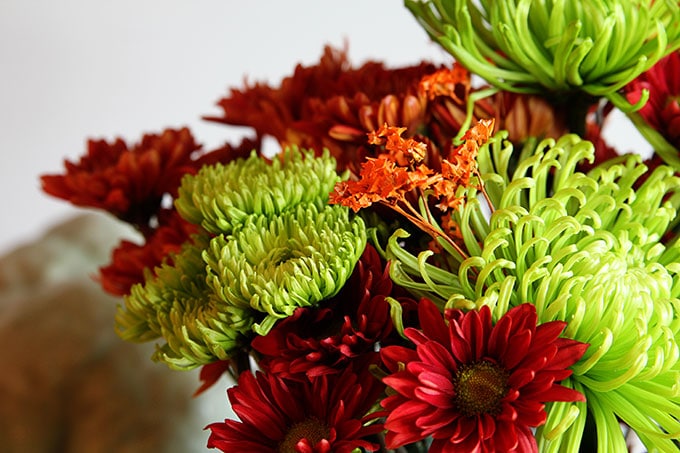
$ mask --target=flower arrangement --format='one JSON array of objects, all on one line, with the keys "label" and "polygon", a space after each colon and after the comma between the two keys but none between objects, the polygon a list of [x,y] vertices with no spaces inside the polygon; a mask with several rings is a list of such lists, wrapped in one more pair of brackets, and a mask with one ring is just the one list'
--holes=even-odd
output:
[{"label": "flower arrangement", "polygon": [[[102,289],[121,298],[114,328],[124,341],[156,343],[153,359],[177,371],[201,367],[200,393],[227,372],[237,381],[227,395],[237,419],[211,423],[208,447],[226,451],[281,452],[511,452],[627,451],[625,430],[635,434],[649,451],[671,452],[680,450],[680,247],[678,236],[680,197],[680,4],[671,1],[619,0],[584,2],[405,0],[422,29],[452,55],[451,64],[388,68],[375,61],[352,67],[344,51],[326,47],[318,65],[299,67],[277,87],[259,83],[232,90],[217,103],[222,112],[205,120],[250,128],[255,135],[217,149],[203,149],[186,127],[145,135],[138,143],[91,141],[79,162],[66,162],[64,173],[42,176],[43,191],[79,206],[104,210],[138,229],[144,241],[122,241],[98,276]],[[623,111],[655,151],[650,158],[609,146],[600,131],[613,110]],[[275,154],[262,153],[261,141],[272,136],[281,146]]]}]

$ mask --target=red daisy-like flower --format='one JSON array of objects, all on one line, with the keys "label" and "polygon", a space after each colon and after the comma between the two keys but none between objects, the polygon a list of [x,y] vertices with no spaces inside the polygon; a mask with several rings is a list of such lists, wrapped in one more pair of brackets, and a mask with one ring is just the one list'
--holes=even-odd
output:
[{"label": "red daisy-like flower", "polygon": [[267,335],[254,338],[251,345],[258,354],[258,365],[265,371],[289,378],[305,379],[338,372],[352,366],[362,368],[371,363],[377,363],[379,358],[374,345],[385,340],[392,331],[389,304],[384,298],[392,293],[392,283],[385,266],[374,247],[368,244],[350,278],[341,292],[321,307],[304,307],[296,309],[293,315],[277,323]]},{"label": "red daisy-like flower", "polygon": [[389,414],[385,422],[387,447],[396,448],[431,436],[433,440],[429,452],[530,452],[538,450],[531,428],[543,424],[546,419],[544,403],[554,401],[584,401],[583,395],[557,383],[573,373],[568,368],[583,355],[588,345],[573,340],[559,337],[567,324],[560,321],[549,322],[538,326],[535,306],[523,304],[510,310],[493,326],[489,307],[465,313],[459,310],[449,310],[444,317],[432,302],[424,299],[420,302],[419,313],[422,330],[407,328],[404,333],[415,345],[415,349],[398,346],[383,348],[381,355],[391,374],[382,380],[395,391],[381,402]]},{"label": "red daisy-like flower", "polygon": [[149,228],[151,219],[156,215],[165,194],[175,194],[181,178],[185,173],[195,171],[192,162],[192,155],[200,149],[187,127],[178,130],[168,129],[159,134],[145,134],[140,142],[130,147],[122,140],[118,139],[110,143],[104,140],[89,140],[87,155],[83,156],[78,163],[65,161],[65,174],[45,175],[41,177],[43,190],[50,195],[70,201],[73,205],[102,209],[108,211],[117,217],[136,226],[144,232]]},{"label": "red daisy-like flower", "polygon": [[111,263],[100,268],[99,279],[100,284],[105,291],[113,295],[122,296],[129,294],[131,286],[145,281],[145,269],[153,270],[158,266],[172,253],[179,251],[183,243],[190,239],[191,235],[199,231],[199,227],[182,219],[177,212],[173,210],[161,210],[158,216],[159,225],[149,235],[141,245],[124,239],[113,252]]},{"label": "red daisy-like flower", "polygon": [[383,425],[374,420],[382,414],[370,412],[384,388],[383,384],[368,372],[358,375],[348,370],[341,374],[323,376],[309,381],[289,381],[277,376],[258,372],[254,376],[250,371],[240,374],[238,385],[229,389],[228,394],[232,409],[241,421],[228,419],[208,426],[211,431],[207,446],[226,452],[297,453],[348,453],[359,447],[372,452],[380,447],[367,438],[382,431]]}]

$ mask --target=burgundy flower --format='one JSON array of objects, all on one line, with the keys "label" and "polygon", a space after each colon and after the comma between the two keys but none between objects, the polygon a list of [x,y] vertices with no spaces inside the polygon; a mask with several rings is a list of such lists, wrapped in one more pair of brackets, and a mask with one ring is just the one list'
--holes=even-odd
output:
[{"label": "burgundy flower", "polygon": [[281,321],[265,336],[256,337],[252,342],[253,349],[259,354],[258,365],[268,372],[290,378],[304,379],[331,373],[338,373],[349,367],[365,368],[369,363],[377,363],[379,358],[375,345],[386,339],[393,329],[389,311],[389,305],[385,299],[392,291],[392,283],[386,269],[377,252],[371,245],[367,246],[352,275],[341,292],[321,307],[297,308],[293,315]]},{"label": "burgundy flower", "polygon": [[220,147],[210,151],[202,155],[194,162],[193,166],[198,170],[203,166],[208,165],[213,165],[217,163],[226,164],[233,160],[241,158],[245,159],[249,157],[253,151],[261,154],[261,140],[258,138],[244,138],[238,145],[234,145],[227,143]]},{"label": "burgundy flower", "polygon": [[149,235],[142,244],[124,240],[113,250],[111,263],[100,268],[99,281],[103,289],[112,295],[123,296],[128,295],[133,284],[145,282],[145,269],[153,271],[155,267],[159,266],[171,253],[179,251],[183,243],[189,240],[190,236],[199,231],[198,227],[183,220],[175,210],[161,210],[158,216],[159,225],[155,229],[151,230]]},{"label": "burgundy flower", "polygon": [[165,194],[175,195],[181,178],[185,173],[194,171],[191,161],[192,157],[200,148],[187,128],[177,130],[168,129],[159,134],[145,134],[140,142],[130,147],[121,138],[109,143],[104,140],[89,140],[87,155],[83,156],[78,163],[65,161],[66,174],[45,175],[41,178],[43,190],[50,195],[70,201],[74,205],[101,209],[105,210],[145,231],[161,206],[162,199]]},{"label": "burgundy flower", "polygon": [[680,76],[680,51],[676,51],[663,58],[650,69],[628,85],[625,89],[630,102],[634,103],[639,100],[643,89],[647,89],[649,93],[649,100],[638,112],[648,124],[662,135],[675,149],[680,150]]},{"label": "burgundy flower", "polygon": [[525,452],[538,451],[531,429],[546,422],[544,403],[552,401],[584,401],[584,395],[556,383],[571,375],[569,368],[583,355],[588,345],[559,336],[567,324],[560,321],[549,322],[538,326],[535,308],[532,304],[523,304],[508,311],[494,326],[491,321],[491,313],[488,307],[465,313],[459,310],[451,310],[443,317],[434,304],[427,300],[421,300],[419,310],[422,330],[407,328],[404,333],[415,345],[415,349],[398,346],[383,348],[381,355],[391,374],[382,380],[395,391],[380,403],[389,413],[385,423],[387,447],[394,448],[432,436],[433,440],[429,452]]},{"label": "burgundy flower", "polygon": [[363,161],[361,145],[365,144],[366,134],[384,124],[406,126],[412,135],[424,124],[426,99],[418,93],[418,84],[422,76],[433,72],[437,69],[435,65],[426,62],[402,68],[388,69],[382,63],[370,61],[357,68],[350,66],[346,52],[326,47],[319,63],[313,66],[306,67],[299,65],[291,76],[285,78],[278,88],[263,84],[248,85],[242,90],[232,90],[229,95],[219,101],[218,105],[223,111],[222,116],[211,116],[206,119],[227,124],[253,127],[259,136],[266,135],[272,136],[284,145],[293,144],[321,151],[324,147],[329,149],[338,162],[339,171]]},{"label": "burgundy flower", "polygon": [[245,372],[240,375],[238,385],[229,389],[228,394],[232,409],[240,420],[227,420],[209,425],[211,432],[207,446],[226,452],[315,453],[349,453],[358,447],[373,452],[380,447],[367,439],[383,430],[382,423],[371,423],[381,414],[369,412],[384,389],[380,381],[367,372],[358,375],[347,371],[341,374],[323,376],[309,381],[290,381],[271,374]]}]

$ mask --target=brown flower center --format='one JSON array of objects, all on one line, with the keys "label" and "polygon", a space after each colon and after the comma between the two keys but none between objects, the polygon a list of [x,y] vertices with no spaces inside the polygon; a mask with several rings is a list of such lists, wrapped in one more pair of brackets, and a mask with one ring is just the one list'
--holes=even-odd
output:
[{"label": "brown flower center", "polygon": [[279,445],[278,450],[279,453],[296,453],[295,447],[298,442],[303,439],[307,440],[312,447],[320,441],[328,438],[330,433],[328,428],[326,425],[316,418],[312,417],[291,426],[284,439]]},{"label": "brown flower center", "polygon": [[507,394],[509,373],[503,368],[491,362],[481,361],[461,366],[454,378],[454,384],[456,392],[455,402],[459,411],[466,416],[474,416],[486,413],[496,415],[501,411],[501,400]]}]

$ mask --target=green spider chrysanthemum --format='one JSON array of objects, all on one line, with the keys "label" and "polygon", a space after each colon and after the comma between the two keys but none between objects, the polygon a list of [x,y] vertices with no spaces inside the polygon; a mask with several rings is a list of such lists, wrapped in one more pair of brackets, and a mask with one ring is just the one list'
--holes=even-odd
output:
[{"label": "green spider chrysanthemum", "polygon": [[179,189],[179,197],[175,203],[179,212],[187,221],[201,226],[211,233],[220,234],[227,234],[250,215],[276,215],[301,203],[313,203],[320,207],[324,205],[335,184],[341,179],[336,172],[335,161],[326,150],[321,157],[313,158],[313,152],[301,150],[294,146],[284,150],[281,154],[269,162],[253,153],[247,160],[239,159],[226,165],[219,164],[203,167],[198,174],[185,176]]},{"label": "green spider chrysanthemum", "polygon": [[536,306],[540,321],[564,320],[568,325],[563,335],[591,345],[585,355],[573,368],[574,375],[561,383],[584,393],[588,403],[554,403],[548,406],[548,422],[538,430],[537,440],[542,451],[578,451],[588,409],[596,425],[599,452],[627,451],[618,421],[622,420],[633,428],[651,451],[677,451],[671,439],[680,437],[680,299],[680,243],[676,240],[665,246],[661,240],[676,217],[680,181],[669,167],[659,167],[642,182],[646,168],[637,156],[626,156],[604,167],[597,167],[587,175],[574,171],[579,160],[592,157],[593,146],[572,134],[557,141],[543,140],[536,149],[522,155],[513,175],[508,174],[512,149],[498,136],[480,151],[479,164],[487,193],[495,209],[487,220],[474,196],[456,214],[470,258],[451,262],[456,275],[427,264],[428,251],[416,259],[397,245],[403,234],[396,234],[387,248],[396,261],[391,268],[394,280],[445,305],[472,308],[488,304],[498,318],[511,307],[528,301]]},{"label": "green spider chrysanthemum", "polygon": [[485,0],[474,2],[467,0],[405,0],[406,5],[431,37],[438,42],[462,64],[492,84],[508,91],[544,94],[548,92],[564,94],[579,91],[595,97],[607,97],[620,108],[630,110],[631,106],[616,92],[666,55],[680,47],[680,8],[676,2],[648,0],[552,1],[520,0],[503,1]]},{"label": "green spider chrysanthemum", "polygon": [[262,335],[266,334],[277,320],[291,315],[297,307],[312,306],[336,294],[348,279],[366,244],[366,232],[362,219],[356,216],[350,218],[348,209],[337,206],[326,206],[320,211],[313,205],[302,206],[271,219],[264,217],[252,217],[228,238],[221,235],[214,238],[204,256],[208,266],[208,283],[214,292],[227,304],[246,309],[251,309],[265,314],[264,319],[253,327],[255,332]]},{"label": "green spider chrysanthemum", "polygon": [[327,205],[329,192],[340,178],[335,171],[335,160],[326,153],[319,157],[293,147],[286,150],[270,163],[254,154],[249,159],[238,159],[227,165],[206,166],[195,175],[184,177],[177,204],[181,216],[205,228],[153,273],[148,272],[145,283],[134,285],[117,314],[115,327],[123,339],[140,342],[162,339],[153,358],[174,368],[185,369],[229,358],[256,334],[266,334],[277,320],[290,316],[297,307],[314,305],[336,294],[346,282],[366,245],[366,229],[363,221],[343,207]]}]

